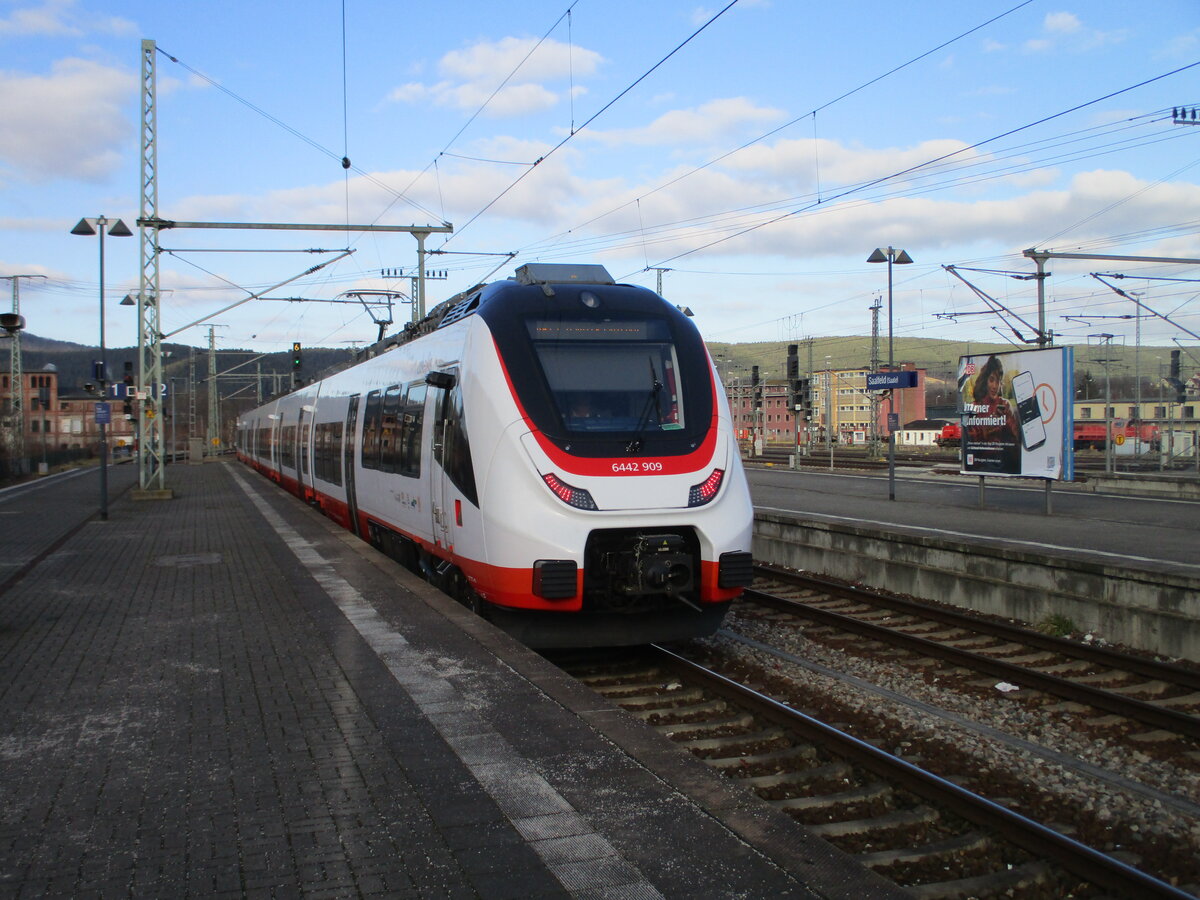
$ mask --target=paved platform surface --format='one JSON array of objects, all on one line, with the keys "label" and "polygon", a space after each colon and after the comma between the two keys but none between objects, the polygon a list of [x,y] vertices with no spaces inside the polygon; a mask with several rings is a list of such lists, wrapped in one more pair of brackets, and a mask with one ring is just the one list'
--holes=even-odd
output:
[{"label": "paved platform surface", "polygon": [[956,542],[992,547],[1008,547],[1056,559],[1071,559],[1188,577],[1200,577],[1200,563],[1196,551],[1200,530],[1197,502],[1159,497],[1133,497],[1081,491],[1055,484],[1051,499],[1051,514],[1046,515],[1044,484],[1028,479],[988,478],[981,509],[978,478],[932,475],[909,471],[896,474],[896,501],[889,501],[887,474],[749,467],[748,473],[756,509],[798,513],[810,518],[868,528],[933,536]]},{"label": "paved platform surface", "polygon": [[[888,890],[839,854],[712,774],[708,769],[276,487],[232,462],[170,468],[174,500],[135,502],[125,493],[111,501],[108,522],[93,518],[31,568],[9,578],[0,595],[0,897],[354,897],[884,897]],[[50,492],[37,504],[41,515],[78,515],[79,497]],[[0,515],[0,536],[17,541],[26,515]]]}]

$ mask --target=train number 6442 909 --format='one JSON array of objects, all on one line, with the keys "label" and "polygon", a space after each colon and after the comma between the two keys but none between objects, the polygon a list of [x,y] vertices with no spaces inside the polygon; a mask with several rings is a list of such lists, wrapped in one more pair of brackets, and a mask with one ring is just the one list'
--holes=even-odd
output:
[{"label": "train number 6442 909", "polygon": [[632,461],[630,462],[617,462],[612,464],[612,472],[617,473],[634,474],[638,473],[655,472],[659,472],[663,470],[663,466],[662,462],[650,461]]}]

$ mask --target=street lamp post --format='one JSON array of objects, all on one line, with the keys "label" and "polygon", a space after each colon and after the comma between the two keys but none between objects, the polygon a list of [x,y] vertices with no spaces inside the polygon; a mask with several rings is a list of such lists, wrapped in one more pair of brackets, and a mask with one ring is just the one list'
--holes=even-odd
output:
[{"label": "street lamp post", "polygon": [[72,230],[71,234],[86,236],[99,235],[99,289],[100,311],[99,329],[100,345],[100,366],[97,380],[103,401],[97,405],[100,442],[100,520],[108,520],[107,462],[108,458],[106,423],[104,414],[100,412],[102,405],[107,408],[107,369],[105,331],[105,268],[104,239],[106,234],[116,237],[131,237],[132,233],[121,219],[111,220],[102,215],[95,218],[82,218]]},{"label": "street lamp post", "polygon": [[[894,371],[893,334],[893,283],[892,268],[893,264],[911,264],[913,261],[906,251],[889,246],[885,248],[876,248],[868,258],[867,263],[879,263],[886,262],[888,266],[888,371]],[[889,500],[895,501],[895,431],[892,420],[896,418],[895,413],[894,390],[889,395],[888,449],[889,469]]]}]

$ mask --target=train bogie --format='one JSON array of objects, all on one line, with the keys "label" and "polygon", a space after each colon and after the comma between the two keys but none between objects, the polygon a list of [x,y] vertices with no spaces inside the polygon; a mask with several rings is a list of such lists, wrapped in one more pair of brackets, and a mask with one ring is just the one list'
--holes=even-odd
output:
[{"label": "train bogie", "polygon": [[711,633],[749,578],[752,510],[723,395],[716,390],[710,359],[691,322],[651,291],[610,281],[600,268],[524,267],[513,280],[475,288],[439,307],[404,341],[244,416],[238,427],[241,457],[376,546],[417,569],[533,646],[561,646],[636,643]]}]

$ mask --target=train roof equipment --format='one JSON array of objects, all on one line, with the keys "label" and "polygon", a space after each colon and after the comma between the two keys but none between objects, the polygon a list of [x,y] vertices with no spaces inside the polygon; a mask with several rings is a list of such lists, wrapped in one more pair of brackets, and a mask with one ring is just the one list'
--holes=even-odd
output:
[{"label": "train roof equipment", "polygon": [[562,283],[585,284],[604,284],[611,285],[617,283],[602,264],[561,264],[529,263],[516,268],[514,280],[523,285]]}]

